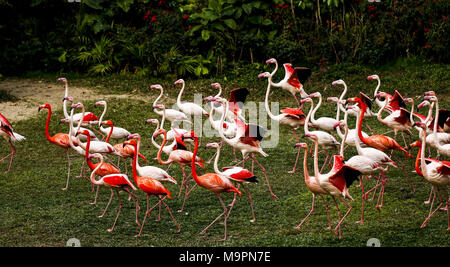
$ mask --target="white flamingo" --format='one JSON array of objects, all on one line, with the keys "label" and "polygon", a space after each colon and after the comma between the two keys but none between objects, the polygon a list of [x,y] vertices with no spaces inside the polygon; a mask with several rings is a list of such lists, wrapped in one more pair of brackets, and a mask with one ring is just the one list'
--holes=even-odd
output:
[{"label": "white flamingo", "polygon": [[[173,109],[166,109],[165,111],[167,120],[171,122],[178,121],[190,121],[187,116],[183,112]],[[157,84],[149,86],[151,89],[155,89],[160,90],[160,94],[155,100],[153,103],[153,107],[157,106],[158,104],[159,99],[163,96],[164,91],[162,86],[158,84]],[[163,115],[163,111],[159,111],[158,109],[153,108],[154,112],[161,116]]]},{"label": "white flamingo", "polygon": [[[125,129],[114,125],[112,132],[110,136],[111,139],[119,140],[126,139],[131,133],[127,130]],[[105,129],[102,125],[103,118],[106,113],[107,109],[107,102],[103,100],[95,103],[95,107],[101,105],[105,108],[104,109],[100,118],[98,124],[100,131],[104,133],[106,137],[107,135],[108,137],[110,130],[111,132],[111,127]]]}]

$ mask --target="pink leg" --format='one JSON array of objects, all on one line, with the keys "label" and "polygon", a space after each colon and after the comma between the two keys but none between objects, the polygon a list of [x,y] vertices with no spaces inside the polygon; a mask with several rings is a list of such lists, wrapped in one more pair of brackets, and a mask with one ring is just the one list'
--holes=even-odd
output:
[{"label": "pink leg", "polygon": [[116,190],[117,195],[118,199],[119,205],[118,211],[114,222],[112,227],[106,231],[111,232],[114,230],[114,229],[117,221],[121,212],[122,208],[122,204],[118,190]]},{"label": "pink leg", "polygon": [[93,202],[89,204],[93,205],[96,205],[98,197],[99,187],[99,185],[97,185],[97,187],[95,197]]},{"label": "pink leg", "polygon": [[205,229],[200,232],[201,235],[205,234],[208,230],[209,228],[215,224],[217,220],[223,216],[225,217],[224,221],[225,233],[223,241],[227,239],[227,209],[225,204],[221,198],[219,194],[217,194],[217,195],[222,206],[224,210],[224,212],[222,213],[208,225]]},{"label": "pink leg", "polygon": [[68,149],[66,149],[66,151],[68,162],[68,171],[67,175],[66,186],[61,190],[66,190],[68,189],[70,176],[71,163]]},{"label": "pink leg", "polygon": [[350,212],[351,212],[352,208],[340,195],[339,198],[348,208],[348,211],[346,213],[339,222],[335,229],[335,234],[337,235],[339,229],[339,239],[343,238],[342,237],[341,229],[341,225],[344,220]]},{"label": "pink leg", "polygon": [[143,228],[145,224],[146,218],[150,215],[154,208],[161,204],[162,200],[166,198],[160,199],[158,203],[150,209],[149,208],[149,196],[147,193],[147,209],[141,226],[140,231],[135,237],[137,237],[141,236]]},{"label": "pink leg", "polygon": [[[437,211],[439,210],[444,203],[444,202],[440,194],[440,192],[439,188],[436,188],[440,199],[440,205],[438,205],[438,207],[427,217],[423,223],[420,228],[424,228],[426,225],[426,224],[436,212]],[[446,202],[448,205],[448,200]]]},{"label": "pink leg", "polygon": [[103,212],[100,216],[97,217],[100,218],[101,218],[105,215],[108,208],[111,202],[114,195],[114,193],[112,189],[110,189],[111,191],[110,198],[106,206],[104,211]]},{"label": "pink leg", "polygon": [[253,219],[249,221],[252,223],[254,223],[256,220],[254,209],[254,208],[251,195],[250,191],[243,185],[242,186],[246,192],[248,196],[251,210],[252,215]]},{"label": "pink leg", "polygon": [[0,158],[0,162],[1,162],[6,159],[6,158],[11,157],[9,166],[7,172],[9,172],[11,168],[14,156],[16,152],[15,148],[10,140],[8,140],[8,143],[11,149],[11,153],[7,155],[1,159]]},{"label": "pink leg", "polygon": [[295,227],[296,229],[300,229],[301,227],[312,214],[314,211],[315,199],[315,195],[313,192],[312,196],[313,194],[312,206],[310,211],[306,217],[302,220],[300,224]]},{"label": "pink leg", "polygon": [[181,209],[176,212],[182,212],[184,209],[186,201],[189,197],[192,191],[197,185],[197,184],[198,183],[194,184],[194,186],[192,186],[190,190],[187,190],[186,188],[185,195],[185,196]]},{"label": "pink leg", "polygon": [[358,222],[357,220],[356,223],[360,223],[364,222],[364,204],[366,196],[364,192],[363,178],[360,179],[360,183],[362,194],[362,203],[361,218]]},{"label": "pink leg", "polygon": [[185,186],[186,178],[185,168],[181,165],[180,166],[182,171],[183,177],[182,182],[180,186],[180,189],[178,197],[180,197],[182,193],[183,187]]},{"label": "pink leg", "polygon": [[325,229],[327,230],[331,230],[332,229],[330,215],[329,211],[329,207],[323,195],[320,195],[325,205],[327,216],[329,226]]},{"label": "pink leg", "polygon": [[[287,173],[295,173],[297,164],[298,162],[299,157],[300,153],[300,148],[298,148],[297,156],[296,159],[293,169]],[[296,133],[295,129],[293,129],[294,136],[295,136],[298,142],[300,142],[300,141]]]},{"label": "pink leg", "polygon": [[270,186],[270,185],[265,168],[258,162],[254,154],[252,154],[252,160],[258,164],[264,173],[267,184],[268,187],[271,195],[274,199],[275,200],[279,199],[278,198],[273,192]]},{"label": "pink leg", "polygon": [[430,204],[432,196],[434,193],[434,186],[431,186],[431,188],[429,198],[427,201],[424,201],[424,204]]},{"label": "pink leg", "polygon": [[[332,198],[334,202],[337,209],[338,215],[338,222],[341,221],[341,214],[338,203],[337,202],[334,196],[332,196]],[[339,228],[339,234],[341,234],[340,225],[338,224],[336,228],[340,227]]]},{"label": "pink leg", "polygon": [[164,197],[165,198],[161,200],[162,202],[165,206],[169,214],[174,222],[178,229],[177,233],[178,232],[182,231],[181,230],[181,229],[180,225],[179,225],[174,217],[171,212],[169,206],[165,203],[164,199],[166,198]]},{"label": "pink leg", "polygon": [[140,209],[139,202],[140,198],[135,194],[130,191],[129,189],[125,188],[123,190],[135,198],[136,212],[135,211],[136,215],[135,217],[136,223],[139,227],[140,225],[140,223],[138,219],[138,213]]}]

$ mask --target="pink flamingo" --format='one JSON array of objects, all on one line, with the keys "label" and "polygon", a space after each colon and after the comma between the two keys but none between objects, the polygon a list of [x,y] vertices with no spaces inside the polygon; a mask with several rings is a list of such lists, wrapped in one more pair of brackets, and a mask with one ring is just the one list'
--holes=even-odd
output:
[{"label": "pink flamingo", "polygon": [[[269,72],[265,72],[258,75],[258,78],[266,77],[268,80],[268,84],[266,92],[265,101],[265,107],[266,111],[271,119],[285,125],[289,126],[292,130],[294,135],[298,143],[300,141],[296,133],[296,130],[303,126],[304,126],[306,117],[302,110],[298,108],[288,108],[281,110],[281,114],[277,115],[278,116],[273,115],[269,108],[268,99],[270,92],[272,77]],[[293,169],[287,173],[295,173],[298,160],[300,153],[300,149],[299,147],[296,160]]]},{"label": "pink flamingo", "polygon": [[2,136],[8,143],[11,149],[11,153],[0,159],[0,162],[4,161],[6,158],[10,157],[10,163],[7,172],[9,172],[11,168],[14,156],[16,152],[16,150],[13,144],[14,142],[18,141],[18,142],[22,141],[26,139],[25,137],[17,133],[15,133],[9,121],[0,113],[0,136]]},{"label": "pink flamingo", "polygon": [[307,168],[307,164],[308,146],[306,143],[297,143],[295,146],[305,150],[304,155],[304,160],[303,164],[304,172],[305,183],[307,187],[311,192],[313,196],[312,205],[311,209],[307,216],[302,220],[300,224],[295,227],[296,229],[300,229],[307,219],[311,216],[314,211],[315,204],[315,200],[316,194],[320,196],[324,202],[326,209],[329,226],[328,229],[331,229],[331,222],[329,214],[329,208],[327,203],[323,195],[327,195],[328,194],[320,185],[316,183],[314,176],[310,176]]},{"label": "pink flamingo", "polygon": [[195,181],[199,186],[209,190],[215,194],[218,198],[225,212],[222,213],[207,226],[200,234],[205,234],[212,225],[214,225],[217,220],[224,216],[224,221],[225,233],[223,241],[227,239],[227,220],[229,215],[227,212],[227,208],[220,195],[221,193],[226,192],[235,192],[241,196],[241,192],[235,187],[233,185],[227,177],[216,173],[207,173],[198,177],[195,167],[196,163],[195,158],[197,154],[198,150],[198,138],[196,134],[192,131],[191,135],[186,138],[193,138],[195,145],[192,159],[191,164],[191,169],[192,175]]},{"label": "pink flamingo", "polygon": [[[308,95],[303,88],[303,84],[304,84],[311,74],[311,69],[303,67],[298,67],[292,68],[292,63],[283,64],[285,71],[285,75],[284,79],[277,83],[271,82],[271,86],[277,87],[281,87],[282,89],[286,90],[291,93],[297,102],[301,109],[303,107],[295,94],[300,93],[301,97],[304,98],[308,96]],[[276,59],[272,58],[268,60],[267,59],[266,64],[274,63],[276,68],[272,71],[271,76],[275,75],[275,74],[278,69],[278,64]]]},{"label": "pink flamingo", "polygon": [[[257,177],[253,173],[246,169],[239,166],[235,166],[227,167],[222,168],[221,172],[218,167],[218,162],[220,155],[221,146],[217,143],[210,143],[205,146],[208,148],[213,147],[211,148],[216,148],[216,154],[214,164],[214,169],[216,174],[223,176],[240,184],[237,189],[242,185],[242,186],[246,192],[249,199],[251,210],[252,216],[253,218],[249,221],[253,223],[256,221],[253,204],[250,192],[244,185],[245,184],[254,183],[258,183]],[[236,193],[227,216],[229,216],[236,200]]]},{"label": "pink flamingo", "polygon": [[[117,195],[119,203],[119,208],[114,222],[111,228],[110,227],[107,231],[111,233],[114,229],[119,216],[122,209],[122,204],[119,193],[119,190],[122,190],[135,197],[136,201],[136,222],[139,226],[140,224],[137,217],[139,208],[138,202],[139,198],[128,189],[137,190],[137,189],[131,182],[125,174],[116,173],[103,176],[98,180],[94,179],[97,173],[104,164],[103,157],[100,153],[95,153],[87,158],[95,158],[100,159],[100,162],[92,172],[90,178],[91,182],[95,185],[100,186],[105,186],[111,188],[111,199],[113,195],[112,189],[116,190]],[[98,217],[101,217],[105,214],[103,214]]]},{"label": "pink flamingo", "polygon": [[[315,175],[314,177],[316,182],[327,194],[332,196],[338,211],[339,221],[335,229],[335,234],[338,235],[339,230],[339,239],[342,239],[341,228],[341,224],[353,208],[343,199],[345,198],[353,200],[347,189],[354,181],[359,179],[358,177],[361,173],[354,168],[347,165],[342,162],[342,157],[338,155],[333,155],[334,162],[333,167],[329,173],[325,174],[320,173],[318,165],[318,147],[319,145],[317,136],[313,134],[305,134],[305,137],[312,138],[315,144],[314,155],[314,169]],[[339,197],[337,198],[348,207],[348,210],[344,216],[340,219],[340,211],[337,203],[335,197]]]},{"label": "pink flamingo", "polygon": [[[173,123],[175,121],[190,121],[187,116],[183,112],[173,109],[166,109],[165,112],[166,116],[169,121]],[[163,116],[163,111],[160,111],[156,108],[155,107],[159,105],[157,103],[159,100],[163,95],[164,90],[162,86],[158,84],[156,84],[150,86],[151,89],[155,89],[160,90],[160,94],[155,100],[153,103],[153,108],[154,112],[161,116]]]},{"label": "pink flamingo", "polygon": [[[67,181],[69,180],[70,174],[71,163],[68,149],[70,146],[69,139],[69,135],[64,133],[56,133],[55,135],[51,136],[50,137],[49,130],[49,126],[52,110],[51,112],[51,108],[50,104],[47,103],[40,106],[39,105],[38,112],[42,109],[48,109],[48,114],[46,123],[45,128],[45,133],[47,140],[56,145],[64,149],[66,152],[68,162],[68,166]],[[79,145],[78,141],[74,141],[74,145]],[[61,190],[67,190],[67,185],[66,187]]]},{"label": "pink flamingo", "polygon": [[[447,230],[450,230],[450,211],[448,208],[449,202],[448,193],[448,189],[450,185],[450,163],[437,160],[434,160],[427,164],[425,158],[425,154],[426,138],[424,133],[426,128],[425,124],[420,122],[416,122],[416,125],[422,128],[422,130],[420,134],[422,142],[421,151],[421,169],[423,177],[435,187],[439,195],[441,203],[431,214],[433,203],[432,201],[430,208],[430,213],[421,226],[421,229],[425,227],[427,223],[435,213],[438,209],[439,210],[446,201],[446,204],[448,222],[448,226]],[[441,190],[444,192],[445,200],[443,200],[441,194]],[[433,202],[435,198],[434,196]]]},{"label": "pink flamingo", "polygon": [[394,95],[389,94],[384,92],[385,96],[386,97],[376,98],[381,83],[378,75],[372,75],[367,77],[367,80],[377,80],[378,83],[376,88],[374,92],[374,96],[376,104],[381,108],[382,108],[386,101],[387,103],[386,110],[390,113],[397,110],[401,108],[401,107],[406,108],[406,106],[400,93],[396,90],[394,94]]},{"label": "pink flamingo", "polygon": [[[103,113],[102,114],[99,119],[98,124],[100,131],[111,138],[117,140],[122,140],[122,139],[126,140],[127,138],[131,133],[127,130],[121,127],[117,127],[117,126],[109,128],[103,128],[102,126],[103,118],[106,113],[107,109],[107,102],[105,101],[99,101],[95,103],[95,107],[96,107],[100,105],[104,107]],[[109,133],[111,130],[112,132],[110,136]]]},{"label": "pink flamingo", "polygon": [[[250,91],[246,88],[237,88],[230,91],[228,102],[229,102],[229,109],[230,111],[227,115],[227,119],[234,122],[234,119],[238,118],[245,122],[245,118],[242,115],[242,107]],[[213,83],[210,87],[219,89],[219,92],[214,97],[220,97],[222,93],[222,86],[218,83]],[[214,111],[220,114],[224,114],[224,106],[213,104]],[[210,116],[211,118],[211,113]]]},{"label": "pink flamingo", "polygon": [[[177,227],[179,233],[181,230],[181,228],[176,220],[173,216],[168,205],[163,201],[167,198],[172,199],[170,191],[162,185],[162,183],[156,179],[146,176],[139,176],[137,172],[137,165],[138,155],[137,157],[138,148],[136,147],[135,151],[135,155],[133,158],[133,162],[132,166],[133,172],[133,178],[135,182],[139,189],[140,189],[147,194],[147,208],[139,233],[135,237],[141,236],[143,228],[145,224],[146,218],[150,215],[154,208],[155,208],[161,204],[164,204],[169,214]],[[149,199],[151,195],[156,196],[159,201],[155,206],[149,209]],[[133,141],[126,141],[131,144]],[[165,196],[162,199],[161,196]]]}]

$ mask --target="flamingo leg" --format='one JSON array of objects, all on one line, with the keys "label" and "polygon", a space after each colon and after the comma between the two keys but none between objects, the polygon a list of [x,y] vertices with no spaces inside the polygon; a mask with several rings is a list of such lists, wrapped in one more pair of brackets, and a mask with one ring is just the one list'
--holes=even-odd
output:
[{"label": "flamingo leg", "polygon": [[110,198],[106,206],[104,211],[103,212],[100,216],[97,217],[100,218],[101,218],[105,215],[108,208],[111,202],[114,195],[114,193],[111,187],[110,189],[111,191]]},{"label": "flamingo leg", "polygon": [[326,200],[325,199],[323,195],[320,195],[325,205],[327,216],[329,226],[325,229],[327,230],[331,230],[332,228],[330,216],[329,209],[329,207]]},{"label": "flamingo leg", "polygon": [[352,208],[340,195],[339,197],[340,201],[344,203],[348,208],[348,211],[346,213],[339,222],[335,229],[335,234],[337,235],[339,229],[339,239],[343,238],[342,237],[341,228],[342,221],[343,222],[350,212],[351,212]]},{"label": "flamingo leg", "polygon": [[127,192],[127,193],[135,198],[136,212],[136,223],[139,227],[140,225],[140,223],[138,219],[138,213],[140,209],[139,202],[140,198],[135,194],[131,192],[128,188],[123,188],[124,191]]},{"label": "flamingo leg", "polygon": [[364,121],[366,126],[369,130],[371,133],[371,135],[373,135],[373,131],[367,122],[368,121]]},{"label": "flamingo leg", "polygon": [[111,232],[114,230],[114,229],[117,221],[121,212],[122,208],[122,202],[120,198],[120,196],[118,190],[116,190],[117,195],[118,199],[119,205],[118,211],[114,222],[111,228],[106,231]]},{"label": "flamingo leg", "polygon": [[278,198],[273,192],[270,185],[265,168],[259,163],[254,154],[252,154],[252,160],[257,163],[264,173],[267,184],[268,187],[271,195],[274,199],[275,200],[279,199]]},{"label": "flamingo leg", "polygon": [[162,202],[165,206],[169,214],[174,222],[178,229],[177,233],[178,232],[182,231],[181,230],[181,229],[180,225],[179,225],[174,217],[171,212],[169,206],[165,203],[164,199],[166,198],[165,196],[162,200]]},{"label": "flamingo leg", "polygon": [[360,223],[364,222],[364,205],[366,196],[364,192],[363,178],[361,178],[360,181],[360,185],[362,193],[362,200],[361,200],[362,202],[361,207],[362,205],[361,214],[361,218],[358,222],[357,220],[356,223]]},{"label": "flamingo leg", "polygon": [[11,153],[7,155],[1,159],[0,158],[0,162],[1,162],[6,159],[6,158],[11,157],[9,166],[7,172],[9,172],[11,168],[14,156],[16,152],[15,148],[11,141],[9,140],[8,139],[8,143],[11,149]]},{"label": "flamingo leg", "polygon": [[197,185],[197,184],[197,183],[193,185],[195,186],[192,186],[190,190],[186,190],[185,192],[185,196],[182,206],[180,210],[178,210],[178,212],[182,212],[184,209],[186,201],[189,197],[192,191]]},{"label": "flamingo leg", "polygon": [[185,169],[184,167],[180,165],[182,171],[183,177],[182,182],[180,188],[180,190],[178,196],[179,197],[181,196],[184,185],[185,187],[186,177]]},{"label": "flamingo leg", "polygon": [[147,196],[147,209],[141,226],[140,231],[135,237],[137,237],[141,236],[143,228],[145,224],[146,218],[150,215],[154,208],[155,208],[159,205],[160,205],[163,199],[160,198],[158,203],[150,209],[149,208],[149,199],[150,195],[148,193]]},{"label": "flamingo leg", "polygon": [[[162,202],[158,205],[159,209],[158,218],[154,221],[160,221],[161,219],[161,210]],[[161,198],[160,196],[159,198]]]},{"label": "flamingo leg", "polygon": [[315,195],[313,192],[312,196],[313,194],[312,206],[310,211],[307,215],[301,222],[301,223],[294,228],[299,229],[301,228],[301,227],[312,214],[314,211],[315,199]]},{"label": "flamingo leg", "polygon": [[[439,188],[437,188],[437,191],[440,199],[440,203],[436,209],[427,217],[423,223],[420,228],[424,228],[426,225],[426,224],[436,212],[437,211],[439,210],[444,203],[444,202],[441,196]],[[448,207],[448,198],[446,202],[447,204]]]},{"label": "flamingo leg", "polygon": [[66,186],[61,190],[66,190],[68,189],[70,176],[71,163],[68,149],[66,149],[66,153],[68,161],[68,170],[66,182]]},{"label": "flamingo leg", "polygon": [[435,196],[434,187],[435,186],[431,186],[430,194],[428,200],[423,202],[425,203],[423,204],[430,204],[433,193]]},{"label": "flamingo leg", "polygon": [[99,185],[97,185],[96,193],[95,196],[94,201],[89,204],[93,205],[96,205],[98,197],[99,187]]},{"label": "flamingo leg", "polygon": [[252,223],[254,223],[256,220],[256,218],[254,210],[254,206],[252,200],[251,194],[249,190],[243,185],[245,184],[242,184],[242,186],[247,194],[249,199],[250,206],[253,219],[249,221]]},{"label": "flamingo leg", "polygon": [[[334,202],[337,209],[338,215],[338,222],[342,221],[341,220],[341,214],[338,203],[337,202],[334,196],[332,196],[332,198]],[[339,235],[341,232],[339,223],[336,227],[336,229],[339,228]]]},{"label": "flamingo leg", "polygon": [[214,225],[218,219],[219,219],[223,216],[225,216],[224,223],[225,231],[225,235],[223,240],[226,240],[227,238],[227,209],[225,204],[221,198],[219,194],[217,194],[219,200],[224,210],[224,212],[222,213],[215,219],[203,230],[199,233],[202,235],[206,233],[210,227]]},{"label": "flamingo leg", "polygon": [[[287,173],[295,173],[297,164],[298,162],[299,157],[301,148],[299,146],[296,159],[293,169]],[[296,133],[295,129],[293,129],[294,136],[295,136],[298,142],[300,142],[300,141]]]}]

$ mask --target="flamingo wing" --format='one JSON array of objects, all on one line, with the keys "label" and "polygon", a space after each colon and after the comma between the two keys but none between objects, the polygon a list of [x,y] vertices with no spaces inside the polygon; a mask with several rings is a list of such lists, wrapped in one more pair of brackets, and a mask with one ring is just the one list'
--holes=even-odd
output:
[{"label": "flamingo wing", "polygon": [[251,172],[248,170],[241,167],[233,166],[229,167],[225,167],[221,169],[224,171],[224,175],[233,180],[240,182],[251,182],[258,183],[257,177]]},{"label": "flamingo wing", "polygon": [[361,172],[354,168],[347,165],[343,165],[340,169],[329,177],[329,181],[337,188],[342,192],[347,188],[351,186],[351,185],[354,181],[359,180],[358,176],[362,173]]},{"label": "flamingo wing", "polygon": [[230,96],[228,101],[229,103],[229,110],[233,111],[236,109],[241,109],[246,100],[246,98],[249,94],[250,93],[248,89],[246,88],[237,88],[230,91]]},{"label": "flamingo wing", "polygon": [[295,119],[302,119],[306,118],[305,114],[303,112],[300,108],[286,108],[280,111],[283,113],[288,115],[287,116],[291,117]]},{"label": "flamingo wing", "polygon": [[0,129],[6,133],[10,136],[14,135],[13,134],[13,129],[9,121],[0,113]]},{"label": "flamingo wing", "polygon": [[161,195],[167,195],[168,198],[172,199],[170,191],[162,185],[162,183],[150,177],[139,177],[138,180],[138,185],[141,190],[148,194]]},{"label": "flamingo wing", "polygon": [[437,168],[437,172],[438,172],[449,177],[450,179],[450,164],[449,164],[450,162],[445,163],[441,162],[440,162],[441,164],[442,165]]},{"label": "flamingo wing", "polygon": [[102,177],[103,182],[104,182],[113,187],[120,187],[128,185],[134,190],[136,190],[136,187],[132,184],[127,175],[123,174],[111,174]]},{"label": "flamingo wing", "polygon": [[446,109],[439,109],[439,114],[438,125],[442,128],[444,128],[444,126],[447,121],[447,120],[450,116],[450,111]]},{"label": "flamingo wing", "polygon": [[403,99],[403,98],[400,93],[396,90],[394,96],[389,101],[389,107],[393,109],[394,111],[399,109],[402,108],[406,108],[406,105]]},{"label": "flamingo wing", "polygon": [[372,108],[372,99],[365,94],[361,92],[360,93],[360,98],[369,110],[373,109]]},{"label": "flamingo wing", "polygon": [[400,112],[399,116],[394,117],[394,120],[399,123],[403,125],[411,124],[410,117],[410,112],[403,108],[400,108]]}]

